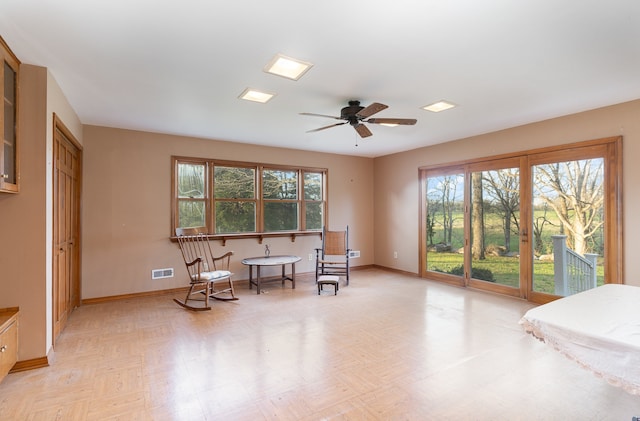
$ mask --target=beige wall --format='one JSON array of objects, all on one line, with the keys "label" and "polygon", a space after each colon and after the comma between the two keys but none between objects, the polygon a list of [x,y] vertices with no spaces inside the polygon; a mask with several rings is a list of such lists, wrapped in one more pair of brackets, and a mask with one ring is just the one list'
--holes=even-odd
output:
[{"label": "beige wall", "polygon": [[[176,155],[289,165],[328,168],[329,225],[333,230],[350,225],[350,247],[361,250],[361,257],[353,261],[354,265],[369,265],[373,263],[373,163],[372,159],[299,151],[92,126],[84,126],[84,164],[82,228],[82,299],[167,289],[185,286],[185,269],[176,244],[170,242],[171,156]],[[295,266],[298,273],[314,271],[313,263],[306,256],[321,244],[319,236],[298,237],[294,243],[288,238],[271,238],[264,241],[269,244],[272,254],[298,254],[304,259]],[[264,245],[259,244],[257,239],[228,240],[225,248],[217,241],[220,250],[232,250],[237,254],[232,267],[236,280],[248,279],[248,271],[240,262],[243,257],[264,255]],[[151,269],[175,268],[176,277],[157,280],[151,280]]]},{"label": "beige wall", "polygon": [[[418,167],[433,165],[569,143],[622,135],[623,139],[623,210],[625,263],[624,274],[626,283],[640,286],[640,268],[633,264],[636,247],[636,239],[640,237],[640,219],[635,217],[634,209],[640,209],[640,189],[637,183],[640,178],[640,166],[636,162],[640,157],[640,100],[532,124],[402,153],[376,158],[374,166],[375,204],[374,260],[375,264],[419,274],[419,196]],[[398,251],[398,259],[393,258],[393,251]]]},{"label": "beige wall", "polygon": [[51,236],[52,120],[53,112],[64,117],[66,123],[79,135],[80,122],[55,81],[46,68],[22,64],[20,75],[19,105],[20,119],[20,161],[21,189],[19,194],[0,194],[0,230],[3,239],[0,243],[0,308],[20,306],[19,360],[28,360],[45,356],[51,347]]}]

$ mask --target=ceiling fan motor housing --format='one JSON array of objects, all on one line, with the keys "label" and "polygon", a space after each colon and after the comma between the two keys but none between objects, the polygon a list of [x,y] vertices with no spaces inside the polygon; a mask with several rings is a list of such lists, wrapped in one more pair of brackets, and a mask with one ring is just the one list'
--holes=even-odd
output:
[{"label": "ceiling fan motor housing", "polygon": [[361,119],[357,115],[358,111],[359,112],[366,107],[360,106],[360,102],[356,100],[351,100],[353,101],[349,101],[349,106],[345,107],[341,109],[341,118],[347,120],[352,125],[357,125]]}]

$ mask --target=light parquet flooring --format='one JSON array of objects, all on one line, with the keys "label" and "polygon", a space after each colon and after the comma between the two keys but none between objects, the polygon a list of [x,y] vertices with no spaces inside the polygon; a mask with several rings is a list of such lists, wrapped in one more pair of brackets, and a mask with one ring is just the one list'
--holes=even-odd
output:
[{"label": "light parquet flooring", "polygon": [[265,284],[261,295],[245,286],[237,287],[238,302],[213,302],[212,312],[190,312],[173,303],[172,296],[149,297],[83,306],[75,310],[57,343],[54,361],[50,367],[11,374],[0,385],[0,420],[471,420],[629,420],[640,414],[640,398],[613,387],[523,332],[517,321],[532,305],[523,301],[449,286],[376,269],[353,271],[350,287],[342,286],[337,296],[327,290],[319,297],[312,277],[299,274],[295,291],[278,283]]}]

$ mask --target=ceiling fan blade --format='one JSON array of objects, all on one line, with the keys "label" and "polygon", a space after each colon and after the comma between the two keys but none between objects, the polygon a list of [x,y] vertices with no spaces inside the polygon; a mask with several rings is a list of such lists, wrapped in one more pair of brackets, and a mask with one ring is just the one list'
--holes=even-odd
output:
[{"label": "ceiling fan blade", "polygon": [[387,108],[388,108],[388,106],[380,103],[372,103],[372,104],[364,108],[357,113],[356,116],[360,118],[366,118],[370,116]]},{"label": "ceiling fan blade", "polygon": [[354,128],[360,136],[360,137],[364,138],[367,137],[372,136],[372,135],[371,131],[364,125],[362,124],[358,124],[352,127],[354,127]]},{"label": "ceiling fan blade", "polygon": [[375,124],[401,125],[415,125],[417,121],[416,119],[393,118],[370,118],[364,122]]},{"label": "ceiling fan blade", "polygon": [[320,117],[330,118],[339,120],[343,120],[342,119],[341,117],[332,116],[328,115],[311,113],[307,113],[303,112],[304,113],[298,113],[301,115],[311,116]]},{"label": "ceiling fan blade", "polygon": [[322,127],[316,129],[308,130],[307,133],[315,132],[323,130],[337,126],[347,124],[346,120],[345,122],[339,123],[334,124]]}]

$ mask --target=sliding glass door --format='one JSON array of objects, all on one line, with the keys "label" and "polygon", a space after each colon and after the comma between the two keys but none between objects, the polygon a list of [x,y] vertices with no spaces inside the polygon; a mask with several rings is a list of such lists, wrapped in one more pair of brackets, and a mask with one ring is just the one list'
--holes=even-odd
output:
[{"label": "sliding glass door", "polygon": [[482,288],[496,289],[491,285],[512,288],[512,295],[519,295],[521,274],[520,261],[520,228],[521,224],[520,209],[520,159],[510,159],[470,166],[471,187],[469,220],[470,232],[470,264],[471,270],[469,284]]},{"label": "sliding glass door", "polygon": [[610,138],[562,147],[533,151],[501,159],[481,160],[453,167],[421,169],[421,276],[449,283],[525,298],[535,302],[545,302],[607,283],[622,282],[620,181],[621,173],[621,138]]},{"label": "sliding glass door", "polygon": [[456,168],[452,168],[427,178],[425,186],[425,204],[427,209],[425,223],[426,229],[424,233],[426,238],[427,270],[433,272],[442,279],[454,283],[458,283],[464,267],[465,226],[464,222],[465,214],[464,210],[465,202],[465,176],[463,170]]},{"label": "sliding glass door", "polygon": [[607,236],[611,219],[608,214],[611,206],[607,201],[607,196],[611,191],[607,180],[605,147],[583,149],[560,154],[542,154],[531,158],[532,194],[531,206],[533,215],[531,224],[533,240],[532,292],[546,295],[567,296],[604,284],[608,244]]}]

